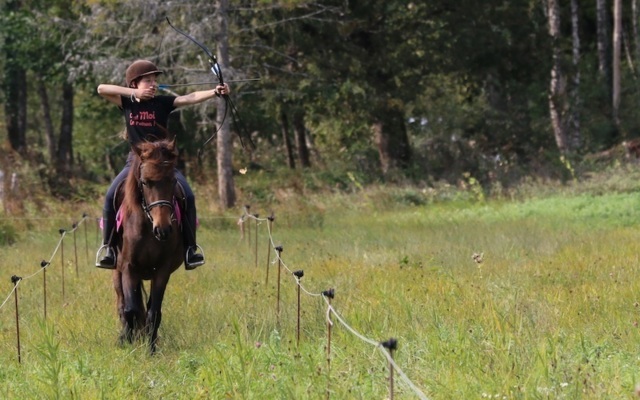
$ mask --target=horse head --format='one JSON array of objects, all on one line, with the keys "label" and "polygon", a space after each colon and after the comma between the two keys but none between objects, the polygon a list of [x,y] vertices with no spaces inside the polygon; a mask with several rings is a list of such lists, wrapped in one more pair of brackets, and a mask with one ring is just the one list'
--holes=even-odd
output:
[{"label": "horse head", "polygon": [[163,241],[168,239],[173,230],[174,212],[174,196],[176,183],[175,170],[178,158],[178,154],[175,137],[171,140],[162,140],[151,142],[141,142],[132,146],[139,159],[139,163],[135,163],[132,173],[136,174],[140,202],[148,220],[152,225],[153,234],[157,240]]}]

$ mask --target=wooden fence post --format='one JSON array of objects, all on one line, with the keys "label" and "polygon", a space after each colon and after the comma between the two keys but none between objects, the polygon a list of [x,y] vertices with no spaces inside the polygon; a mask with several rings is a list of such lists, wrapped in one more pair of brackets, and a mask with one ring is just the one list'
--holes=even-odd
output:
[{"label": "wooden fence post", "polygon": [[15,312],[16,322],[17,342],[17,346],[18,362],[21,363],[21,350],[20,341],[19,318],[18,295],[18,282],[23,279],[19,276],[13,275],[11,279],[12,283],[13,283],[15,288],[14,292],[15,300]]},{"label": "wooden fence post", "polygon": [[329,307],[327,314],[327,381],[326,398],[329,399],[330,395],[330,382],[331,360],[331,341],[332,323],[330,319],[331,307],[331,302],[335,295],[335,290],[332,288],[322,292],[322,295],[328,299]]},{"label": "wooden fence post", "polygon": [[301,296],[301,292],[300,281],[304,274],[303,270],[298,270],[293,272],[293,274],[296,278],[297,284],[297,336],[296,334],[297,340],[297,346],[299,349],[300,335],[300,323],[301,307],[300,300]]},{"label": "wooden fence post", "polygon": [[272,213],[268,218],[268,246],[267,259],[266,272],[265,285],[267,285],[269,276],[270,259],[271,239],[272,225],[275,218]]},{"label": "wooden fence post", "polygon": [[46,268],[49,264],[49,262],[42,260],[40,264],[41,268],[43,268],[43,290],[44,310],[44,318],[46,321],[47,317],[47,295],[46,274]]},{"label": "wooden fence post", "polygon": [[62,238],[61,241],[61,264],[62,272],[61,270],[62,285],[62,289],[63,303],[65,299],[65,275],[64,254],[64,240],[63,238],[66,231],[65,229],[61,228],[60,227],[59,232]]},{"label": "wooden fence post", "polygon": [[[394,367],[392,362],[390,360],[389,367],[389,400],[394,400]],[[394,352],[397,348],[397,339],[392,338],[380,344],[389,351],[390,357],[392,361]]]},{"label": "wooden fence post", "polygon": [[279,326],[280,308],[280,291],[281,283],[280,285],[281,279],[281,254],[284,248],[280,245],[275,248],[275,249],[278,254],[278,265],[277,292],[277,320]]}]

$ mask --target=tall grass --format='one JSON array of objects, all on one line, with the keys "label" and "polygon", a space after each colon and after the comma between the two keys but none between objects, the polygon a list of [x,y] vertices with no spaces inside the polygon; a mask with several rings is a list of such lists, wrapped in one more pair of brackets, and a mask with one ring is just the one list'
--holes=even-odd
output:
[{"label": "tall grass", "polygon": [[[272,233],[275,244],[283,246],[282,259],[290,270],[304,269],[303,286],[312,293],[335,287],[334,307],[353,329],[378,342],[394,336],[400,343],[394,359],[416,386],[432,399],[630,398],[639,380],[640,285],[636,280],[639,260],[638,203],[634,192],[606,195],[579,194],[526,200],[473,203],[435,203],[376,208],[376,196],[353,203],[310,201],[277,211]],[[296,285],[289,274],[282,275],[281,316],[276,316],[276,264],[267,261],[267,222],[258,225],[258,268],[254,258],[254,244],[241,237],[236,216],[202,213],[199,237],[207,256],[207,264],[191,273],[181,269],[173,275],[165,297],[158,355],[148,356],[144,342],[118,348],[115,341],[119,330],[109,272],[92,267],[96,239],[94,227],[89,230],[90,253],[85,255],[83,228],[78,231],[80,270],[76,277],[72,240],[65,240],[65,265],[57,254],[48,270],[47,320],[43,319],[42,274],[37,275],[19,285],[22,364],[17,362],[13,299],[0,312],[0,398],[40,398],[119,399],[123,398],[246,399],[316,398],[361,399],[388,397],[388,365],[375,348],[357,338],[333,317],[331,361],[327,362],[326,304],[318,297],[302,294],[301,343],[296,345]],[[0,248],[4,274],[3,297],[11,291],[10,275],[28,276],[38,269],[40,261],[50,256],[59,239],[58,231],[49,225],[45,231],[33,226],[12,246]],[[396,398],[415,398],[415,394],[404,382],[396,380]],[[61,292],[61,269],[66,277],[64,299]],[[251,241],[255,240],[255,222],[251,222]],[[269,284],[265,284],[266,266],[270,266]],[[265,216],[272,210],[251,210]]]}]

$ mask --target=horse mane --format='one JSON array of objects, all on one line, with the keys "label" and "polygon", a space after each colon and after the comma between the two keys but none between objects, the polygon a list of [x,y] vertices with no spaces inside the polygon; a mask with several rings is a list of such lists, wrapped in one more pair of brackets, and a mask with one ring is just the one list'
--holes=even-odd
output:
[{"label": "horse mane", "polygon": [[146,177],[151,180],[159,180],[165,177],[172,175],[177,164],[178,154],[175,139],[164,139],[152,142],[144,141],[132,145],[133,157],[129,172],[124,184],[124,196],[122,204],[122,209],[125,216],[129,216],[141,203],[141,191],[139,190],[140,170],[140,166],[144,162],[151,174]]}]

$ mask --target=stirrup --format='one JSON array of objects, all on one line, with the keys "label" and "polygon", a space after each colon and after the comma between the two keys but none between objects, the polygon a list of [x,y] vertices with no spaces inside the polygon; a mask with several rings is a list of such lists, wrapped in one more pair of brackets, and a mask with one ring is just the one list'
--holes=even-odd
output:
[{"label": "stirrup", "polygon": [[[193,248],[194,246],[190,246],[186,249],[185,254],[184,261],[186,270],[192,270],[204,264],[205,263],[205,259],[204,252],[201,246],[200,246],[196,244],[195,248],[199,250],[202,256],[202,261],[200,261],[192,263],[188,263],[188,257],[189,249]],[[194,249],[194,254],[199,254],[195,252],[195,250]]]},{"label": "stirrup", "polygon": [[96,254],[95,266],[99,268],[108,269],[116,269],[116,265],[117,257],[115,252],[116,251],[112,249],[114,257],[113,256],[114,261],[114,265],[112,266],[107,266],[102,264],[101,262],[104,257],[101,260],[100,256],[105,249],[109,250],[110,246],[107,244],[103,244],[98,250]]}]

